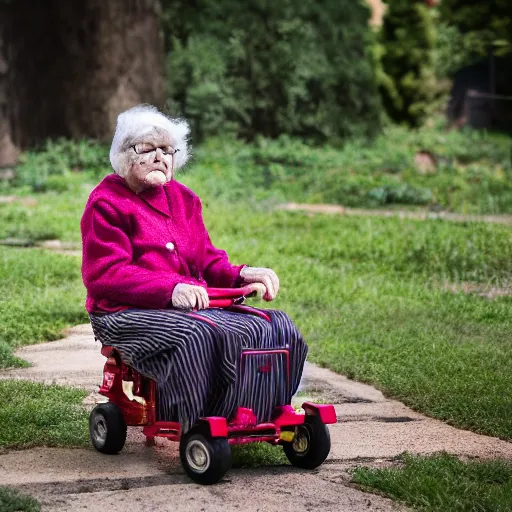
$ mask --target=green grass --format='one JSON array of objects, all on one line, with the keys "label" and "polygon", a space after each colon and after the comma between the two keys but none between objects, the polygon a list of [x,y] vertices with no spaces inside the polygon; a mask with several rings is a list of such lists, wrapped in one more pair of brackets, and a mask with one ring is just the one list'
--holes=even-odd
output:
[{"label": "green grass", "polygon": [[3,512],[39,512],[41,509],[39,502],[35,499],[27,495],[21,493],[13,489],[4,486],[0,486],[0,510]]},{"label": "green grass", "polygon": [[[202,196],[231,201],[243,201],[254,206],[286,201],[342,204],[347,206],[368,208],[401,206],[409,208],[424,207],[468,213],[512,213],[512,139],[508,136],[480,131],[447,131],[440,121],[416,130],[391,125],[371,143],[359,141],[347,141],[342,148],[310,146],[298,140],[283,137],[277,140],[258,139],[251,144],[229,139],[212,139],[195,149],[190,173],[184,172],[183,179]],[[18,194],[52,191],[57,194],[79,193],[84,183],[95,183],[109,171],[108,148],[90,141],[74,142],[59,140],[47,142],[40,150],[25,153],[16,171],[16,178],[12,184],[0,184],[0,193],[11,193],[14,185]],[[420,173],[414,164],[415,154],[421,151],[430,153],[436,161],[436,170],[432,173]],[[50,220],[45,237],[59,232],[59,225]],[[29,221],[28,233],[35,223]]]},{"label": "green grass", "polygon": [[[502,298],[491,301],[481,297],[443,292],[440,283],[467,281],[509,286],[512,273],[512,229],[503,226],[480,224],[454,224],[443,221],[341,218],[274,212],[270,215],[236,206],[230,208],[206,199],[205,217],[215,244],[227,249],[233,261],[273,267],[281,278],[282,290],[274,306],[286,310],[296,321],[308,340],[311,360],[359,380],[373,383],[389,395],[399,398],[412,407],[458,426],[508,439],[512,439],[512,409],[510,360],[512,355],[511,298]],[[4,298],[0,305],[5,321],[2,325],[4,339],[13,346],[57,336],[61,327],[86,320],[83,305],[84,292],[79,278],[79,260],[36,250],[2,248]],[[75,214],[79,218],[81,205],[77,204]]]},{"label": "green grass", "polygon": [[266,443],[262,443],[258,442],[245,445],[236,445],[232,446],[232,466],[236,468],[249,468],[274,466],[289,465],[288,459],[287,459],[281,446],[272,446]]},{"label": "green grass", "polygon": [[[198,149],[194,171],[182,177],[203,196],[206,222],[215,244],[227,250],[234,262],[273,267],[281,278],[281,292],[274,306],[286,310],[302,329],[310,347],[310,359],[358,380],[369,382],[418,410],[465,428],[512,440],[512,371],[511,297],[490,300],[477,296],[443,291],[443,284],[468,282],[510,288],[512,281],[512,230],[507,226],[398,219],[317,216],[267,210],[285,192],[294,195],[310,179],[320,180],[325,169],[343,169],[350,145],[342,153],[328,148],[317,150],[289,140],[285,146],[278,142],[260,141],[258,145],[225,145],[220,141],[213,141]],[[81,283],[79,259],[36,250],[0,247],[0,367],[20,365],[9,350],[30,343],[59,337],[62,327],[88,320],[83,307],[85,292]],[[102,165],[73,174],[68,189],[31,195],[28,187],[12,189],[21,198],[13,203],[0,205],[0,238],[8,236],[34,240],[57,237],[67,241],[79,241],[79,222],[89,190],[105,169]],[[420,147],[427,147],[462,166],[478,159],[483,169],[507,168],[507,140],[475,134],[466,135],[457,133],[434,135],[432,131],[405,133],[400,129],[387,135],[398,158]],[[260,173],[271,161],[280,161],[288,169],[282,178]],[[289,169],[297,169],[299,188],[285,180]],[[383,162],[365,152],[369,172]],[[384,151],[384,141],[376,141],[374,151]],[[248,199],[227,205],[225,199],[244,198]],[[490,197],[488,190],[481,187],[482,197]],[[67,184],[69,177],[64,172],[60,177]],[[350,158],[360,158],[354,148]]]},{"label": "green grass", "polygon": [[508,461],[460,461],[456,457],[445,454],[438,454],[428,457],[406,455],[402,457],[403,468],[380,469],[358,468],[353,475],[353,481],[367,491],[378,492],[422,511],[429,512],[507,512],[511,510],[512,498],[512,463]]},{"label": "green grass", "polygon": [[[86,322],[87,318],[84,308],[84,289],[81,281],[79,263],[76,259],[35,249],[19,249],[0,247],[0,316],[2,320],[0,327],[0,368],[28,366],[26,362],[14,356],[12,350],[23,345],[60,338],[64,327]],[[18,381],[0,381],[0,446],[13,447],[25,447],[35,445],[86,445],[87,419],[81,403],[85,393],[77,390]]]},{"label": "green grass", "polygon": [[[512,192],[511,139],[472,131],[465,134],[427,129],[415,131],[397,127],[391,127],[371,145],[354,142],[347,142],[341,150],[329,147],[315,148],[285,137],[277,141],[259,140],[253,146],[234,141],[213,139],[197,150],[193,174],[185,180],[203,194],[235,201],[240,200],[276,202],[286,201],[341,204],[351,207],[378,208],[400,205],[410,207],[423,207],[452,210],[464,213],[512,213]],[[423,174],[418,171],[414,163],[415,153],[421,150],[434,154],[437,162],[436,172]]]},{"label": "green grass", "polygon": [[[212,215],[213,233],[229,232],[216,243],[230,248],[236,260],[273,266],[282,278],[282,293],[276,305],[285,308],[301,327],[309,344],[312,359],[349,376],[377,384],[388,393],[401,398],[414,407],[457,424],[508,437],[512,436],[512,418],[504,411],[511,410],[507,390],[511,384],[507,355],[511,349],[509,298],[491,302],[479,297],[443,293],[435,285],[437,279],[472,279],[478,281],[502,281],[510,277],[510,264],[501,260],[501,253],[510,239],[510,230],[494,226],[455,225],[442,222],[417,222],[382,219],[337,219],[278,214],[262,222],[260,217],[245,214],[243,227],[235,234],[221,213]],[[242,244],[251,246],[250,250],[240,251]],[[468,239],[474,242],[469,250]]]},{"label": "green grass", "polygon": [[512,299],[508,297],[490,301],[482,297],[443,292],[439,284],[442,280],[506,284],[511,282],[511,229],[501,226],[452,224],[441,221],[417,221],[390,219],[356,219],[281,213],[266,216],[249,212],[232,211],[233,218],[242,218],[244,222],[232,223],[226,210],[212,206],[207,212],[207,221],[216,244],[227,249],[235,261],[270,266],[276,270],[282,281],[281,294],[274,306],[289,312],[304,333],[310,348],[310,358],[314,361],[358,380],[374,383],[389,395],[399,398],[412,407],[458,426],[510,439],[512,435],[512,374],[510,370],[512,343],[510,307]]},{"label": "green grass", "polygon": [[88,318],[84,308],[84,298],[85,290],[82,285],[80,273],[80,263],[73,258],[36,249],[15,249],[0,246],[0,316],[2,320],[0,327],[0,367],[10,366],[15,361],[10,360],[5,345],[15,348],[26,344],[59,338],[64,327],[87,322]]},{"label": "green grass", "polygon": [[[84,291],[80,275],[79,262],[73,258],[33,249],[17,249],[0,247],[0,316],[2,320],[0,327],[0,368],[28,366],[26,362],[12,355],[12,350],[23,345],[60,338],[64,327],[86,322],[87,318],[83,305]],[[55,445],[69,444],[82,445],[86,443],[86,415],[81,405],[85,392],[66,388],[16,381],[0,381],[0,446],[13,447],[23,447],[42,444]]]},{"label": "green grass", "polygon": [[59,446],[63,445],[84,446],[88,445],[87,414],[82,405],[82,401],[88,393],[82,390],[53,385],[46,385],[24,381],[6,380],[0,382],[0,423],[2,427],[0,431],[0,446],[11,448],[24,448],[38,445]]},{"label": "green grass", "polygon": [[[285,201],[342,204],[349,207],[381,208],[397,205],[451,210],[466,213],[512,213],[512,139],[506,136],[473,131],[446,131],[438,126],[416,130],[400,127],[390,127],[371,144],[354,141],[346,143],[342,149],[328,147],[316,148],[295,140],[284,137],[276,141],[258,140],[251,145],[229,140],[212,139],[197,150],[192,174],[184,178],[201,194],[234,201],[273,202]],[[415,153],[425,151],[433,155],[437,163],[436,172],[421,174],[414,165]]]},{"label": "green grass", "polygon": [[[58,193],[54,191],[42,194],[28,195],[19,195],[17,200],[12,203],[0,203],[0,239],[14,238],[25,241],[29,244],[42,240],[57,239],[80,243],[80,219],[88,196],[94,185],[85,183],[81,187],[62,193]],[[19,194],[25,193],[18,189],[14,190]]]}]

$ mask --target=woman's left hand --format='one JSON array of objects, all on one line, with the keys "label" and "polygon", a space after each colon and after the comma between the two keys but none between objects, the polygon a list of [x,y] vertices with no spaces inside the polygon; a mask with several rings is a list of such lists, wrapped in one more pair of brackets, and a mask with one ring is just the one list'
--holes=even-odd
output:
[{"label": "woman's left hand", "polygon": [[267,301],[272,301],[277,296],[279,289],[279,279],[275,272],[268,268],[263,268],[251,267],[245,266],[240,272],[240,276],[244,281],[246,283],[260,283],[264,285],[266,289],[263,299]]}]

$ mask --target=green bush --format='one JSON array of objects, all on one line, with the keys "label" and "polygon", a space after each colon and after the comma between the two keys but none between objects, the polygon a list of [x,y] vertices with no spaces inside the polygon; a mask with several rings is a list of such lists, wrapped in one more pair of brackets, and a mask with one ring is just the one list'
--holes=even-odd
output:
[{"label": "green bush", "polygon": [[482,58],[474,54],[473,50],[456,26],[451,25],[442,20],[442,18],[438,20],[435,53],[435,68],[436,76],[441,77],[452,78],[457,71],[478,61]]},{"label": "green bush", "polygon": [[467,51],[473,60],[488,56],[489,49],[499,56],[512,51],[512,14],[509,0],[489,0],[485,2],[478,0],[441,0],[439,8],[442,20],[457,31],[457,37],[461,43],[457,50]]},{"label": "green bush", "polygon": [[32,191],[39,192],[54,190],[58,192],[64,191],[83,182],[83,173],[95,180],[111,171],[107,148],[99,143],[87,140],[73,141],[65,139],[56,140],[49,140],[39,149],[28,151],[21,155],[20,162],[16,169],[14,185],[19,186],[28,186]]},{"label": "green bush", "polygon": [[[259,138],[251,145],[232,139],[211,139],[197,148],[190,176],[185,175],[184,180],[203,197],[221,198],[228,201],[245,200],[255,207],[263,200],[274,202],[286,201],[341,204],[351,207],[379,207],[397,205],[423,206],[435,209],[458,211],[464,213],[512,213],[512,187],[511,142],[509,137],[470,130],[445,132],[442,126],[417,130],[394,126],[388,127],[372,144],[355,140],[346,143],[341,151],[329,145],[318,148],[299,140],[284,136],[274,140]],[[421,151],[430,154],[436,166],[432,172],[421,173],[415,166],[415,154]]]},{"label": "green bush", "polygon": [[[468,213],[512,213],[512,188],[511,137],[466,129],[447,132],[443,124],[436,121],[431,126],[415,129],[399,126],[389,126],[370,144],[364,139],[354,139],[345,143],[342,149],[327,145],[320,147],[286,135],[273,139],[258,137],[250,144],[232,137],[210,138],[194,149],[189,174],[185,171],[180,177],[202,197],[245,202],[253,208],[265,208],[272,204],[285,201],[342,204],[346,206],[369,208],[398,205],[417,206]],[[63,236],[62,225],[66,224],[66,233],[78,229],[69,213],[64,196],[72,188],[84,203],[89,192],[104,174],[112,172],[107,163],[107,148],[85,141],[77,143],[60,141],[48,144],[42,151],[25,154],[17,172],[17,183],[22,186],[55,192],[52,197],[45,196],[38,199],[45,202],[46,220],[41,222],[31,206],[22,202],[0,205],[0,237],[22,237],[32,241]],[[427,152],[436,167],[427,173],[417,169],[414,158],[418,152]],[[88,148],[90,158],[78,158],[79,148]],[[50,168],[60,172],[43,174],[39,171]],[[74,166],[76,173],[65,166]]]},{"label": "green bush", "polygon": [[372,34],[368,26],[369,8],[363,0],[302,2],[294,0],[273,2],[225,0],[221,2],[210,0],[199,1],[201,8],[194,11],[183,1],[164,2],[164,19],[170,47],[168,66],[170,109],[176,114],[182,115],[191,121],[195,138],[201,141],[205,136],[233,133],[252,140],[257,134],[272,138],[284,133],[320,142],[332,141],[351,136],[371,136],[380,129],[380,104],[376,86],[371,52]]}]

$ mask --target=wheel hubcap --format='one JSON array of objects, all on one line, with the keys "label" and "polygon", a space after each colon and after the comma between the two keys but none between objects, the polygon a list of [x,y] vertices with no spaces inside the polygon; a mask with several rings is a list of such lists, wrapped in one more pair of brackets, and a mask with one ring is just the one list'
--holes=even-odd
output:
[{"label": "wheel hubcap", "polygon": [[101,446],[105,445],[107,434],[107,425],[105,419],[101,416],[96,416],[94,423],[93,434],[94,440],[96,445]]},{"label": "wheel hubcap", "polygon": [[202,473],[206,471],[210,464],[210,456],[209,452],[207,448],[200,440],[194,440],[187,444],[186,451],[186,458],[187,462],[191,469],[198,473]]},{"label": "wheel hubcap", "polygon": [[310,436],[308,431],[304,428],[299,428],[295,436],[293,443],[293,448],[296,453],[300,455],[304,454],[308,451],[310,444]]}]

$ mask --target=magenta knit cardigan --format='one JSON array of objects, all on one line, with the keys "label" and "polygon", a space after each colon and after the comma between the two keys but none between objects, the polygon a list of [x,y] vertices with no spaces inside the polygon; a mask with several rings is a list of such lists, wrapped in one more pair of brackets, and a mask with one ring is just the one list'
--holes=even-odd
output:
[{"label": "magenta knit cardigan", "polygon": [[213,247],[203,221],[201,201],[192,191],[174,180],[162,186],[153,187],[137,194],[131,190],[120,176],[111,173],[92,192],[87,203],[81,222],[83,250],[82,275],[87,292],[86,308],[89,313],[113,312],[135,307],[140,308],[162,309],[169,307],[174,286],[179,283],[216,287],[233,287],[239,285],[239,274],[243,265],[237,266],[231,264],[226,253]]}]

